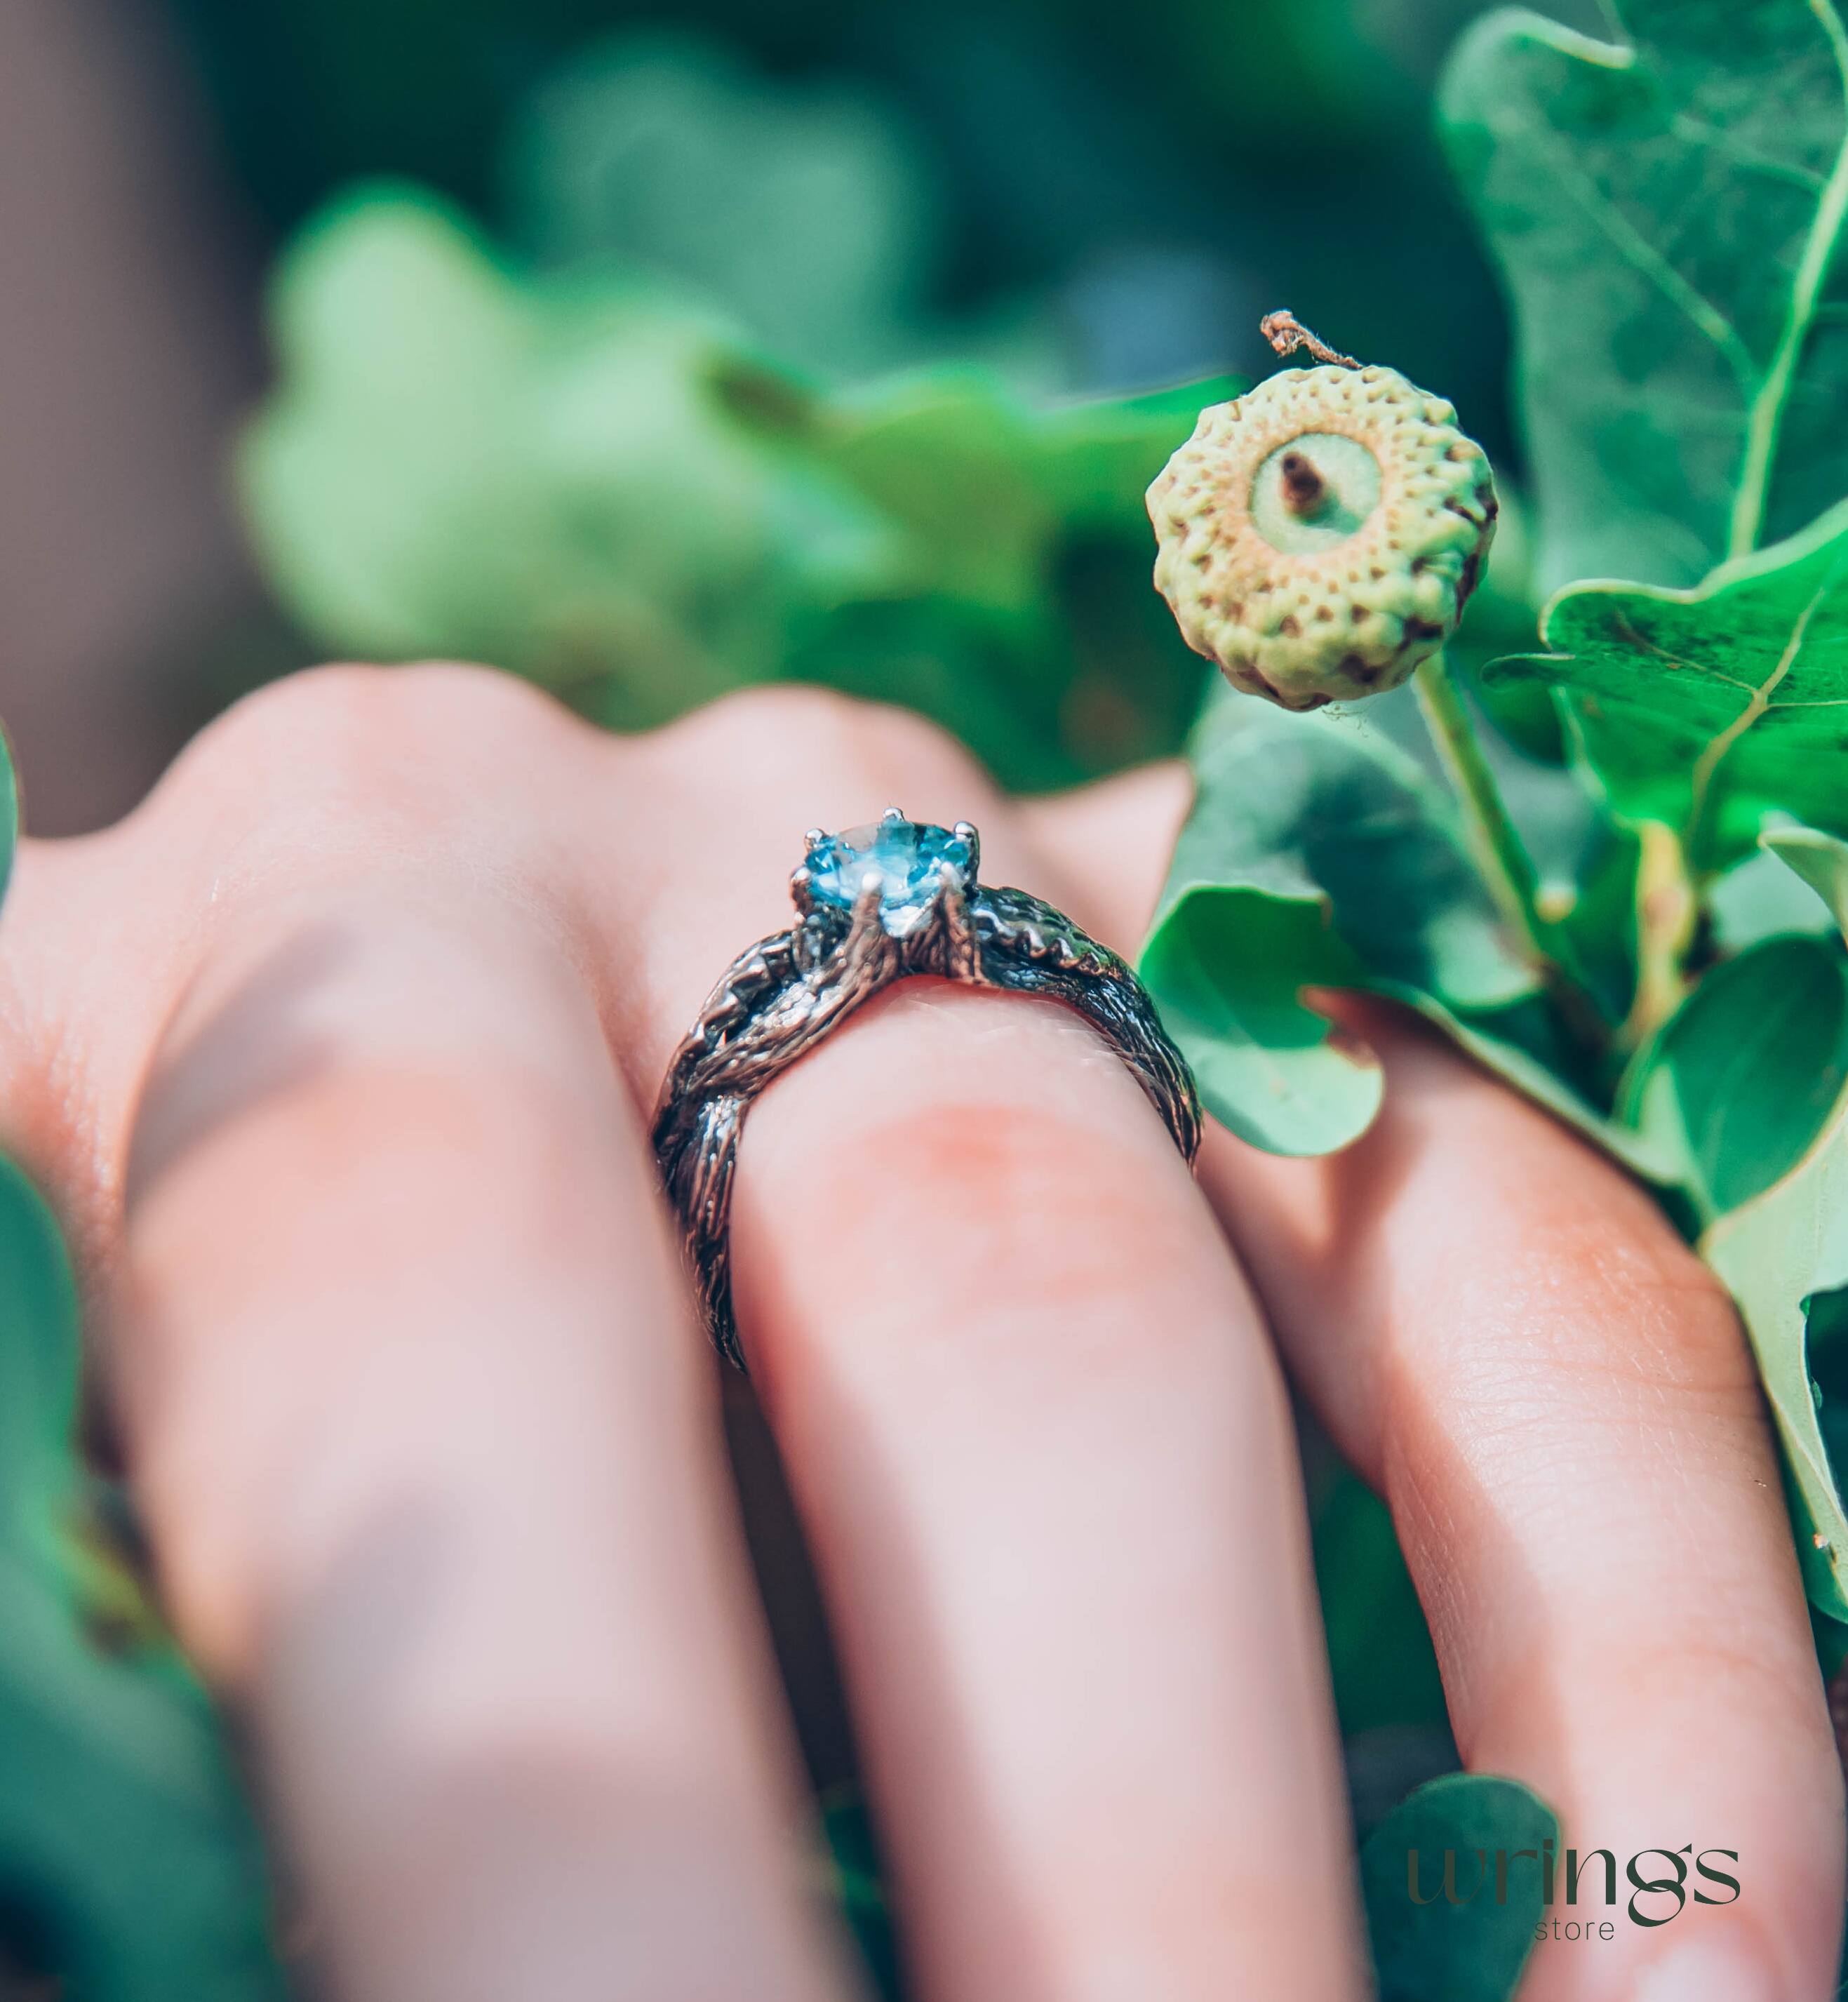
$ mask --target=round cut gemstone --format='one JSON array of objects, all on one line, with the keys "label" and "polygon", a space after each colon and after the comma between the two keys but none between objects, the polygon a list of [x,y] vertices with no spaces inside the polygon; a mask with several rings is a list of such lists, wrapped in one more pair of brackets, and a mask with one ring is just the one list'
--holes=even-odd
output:
[{"label": "round cut gemstone", "polygon": [[806,859],[811,897],[818,903],[851,909],[867,876],[876,874],[880,880],[880,913],[887,930],[899,935],[915,925],[928,910],[946,867],[966,882],[972,858],[970,842],[943,827],[901,819],[887,819],[825,837],[811,849]]}]

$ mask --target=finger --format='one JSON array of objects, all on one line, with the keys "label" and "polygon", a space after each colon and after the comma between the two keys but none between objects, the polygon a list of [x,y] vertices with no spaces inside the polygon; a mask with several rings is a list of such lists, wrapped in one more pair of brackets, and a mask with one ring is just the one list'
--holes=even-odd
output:
[{"label": "finger", "polygon": [[[1688,1910],[1660,1930],[1623,1923],[1631,1885],[1623,1884],[1609,1953],[1543,1952],[1531,1983],[1534,1998],[1722,1996],[1783,2002],[1829,1993],[1840,1918],[1841,1788],[1770,1436],[1750,1360],[1729,1302],[1638,1188],[1543,1114],[1435,1045],[1374,1014],[1362,1030],[1386,1058],[1388,1102],[1376,1131],[1337,1160],[1303,1176],[1257,1167],[1228,1142],[1210,1171],[1312,1397],[1345,1450],[1387,1497],[1431,1622],[1459,1748],[1470,1764],[1526,1779],[1559,1809],[1569,1843],[1627,1859],[1654,1850],[1737,1852],[1738,1900],[1702,1907],[1693,1898],[1728,1892],[1689,1874]],[[1672,1901],[1642,1899],[1639,1909],[1658,1917]]]},{"label": "finger", "polygon": [[[439,675],[321,677],[222,723],[99,866],[117,869],[108,906],[163,904],[170,933],[184,930],[173,881],[211,889],[204,931],[167,1005],[157,1000],[126,1194],[110,1355],[134,1474],[180,1629],[213,1678],[251,1702],[283,1832],[298,1857],[340,1993],[352,1998],[825,1997],[840,1993],[829,1950],[801,1910],[791,1786],[721,1495],[709,1367],[691,1330],[633,1115],[611,1062],[572,914],[548,888],[588,739],[511,684]],[[9,925],[12,948],[54,928],[29,863]],[[93,1077],[134,1069],[99,1044]],[[125,1013],[120,978],[92,1009]]]},{"label": "finger", "polygon": [[[1054,1005],[912,981],[868,1006],[773,1087],[751,1112],[739,1156],[732,1247],[747,1348],[818,1550],[925,1993],[963,2002],[1287,1994],[1303,2002],[1358,1994],[1347,1843],[1287,1408],[1249,1296],[1168,1135],[1120,1062],[1080,1020]],[[919,725],[804,698],[726,704],[664,738],[657,818],[685,832],[654,923],[647,1014],[630,1031],[640,1090],[652,1090],[677,1031],[740,945],[789,919],[786,877],[810,821],[836,827],[874,817],[886,804],[982,826],[984,878],[1063,893],[964,760]],[[689,811],[727,773],[724,811]]]},{"label": "finger", "polygon": [[[1268,1160],[1218,1135],[1205,1177],[1273,1316],[1292,1367],[1344,1449],[1388,1498],[1436,1639],[1459,1744],[1470,1765],[1527,1779],[1562,1812],[1568,1843],[1627,1860],[1648,1850],[1738,1850],[1744,1889],[1735,1903],[1703,1907],[1693,1895],[1728,1893],[1689,1871],[1687,1910],[1665,1927],[1629,1923],[1624,1878],[1612,1943],[1543,1950],[1524,1996],[1550,1999],[1735,1997],[1741,2002],[1794,2002],[1832,1992],[1843,1868],[1840,1784],[1771,1443],[1752,1368],[1729,1302],[1637,1187],[1543,1114],[1382,1009],[1343,1012],[1386,1057],[1386,1109],[1364,1140],[1326,1162]],[[1138,781],[1145,855],[1159,855],[1180,804],[1171,780]],[[1100,832],[1120,849],[1128,838],[1121,790]],[[1086,853],[1083,804],[1055,821]],[[1641,1909],[1658,1917],[1673,1900],[1644,1899]]]}]

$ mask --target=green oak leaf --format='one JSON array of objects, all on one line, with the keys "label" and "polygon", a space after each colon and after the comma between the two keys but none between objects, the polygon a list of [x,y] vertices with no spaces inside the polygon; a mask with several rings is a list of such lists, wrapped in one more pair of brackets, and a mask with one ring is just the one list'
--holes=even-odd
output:
[{"label": "green oak leaf", "polygon": [[1320,1154],[1346,1144],[1366,1129],[1380,1104],[1381,1077],[1371,1054],[1339,1038],[1302,997],[1306,988],[1358,988],[1410,1004],[1488,1067],[1646,1175],[1673,1182],[1682,1171],[1679,1160],[1606,1118],[1552,1027],[1533,976],[1511,947],[1467,856],[1452,796],[1376,726],[1347,711],[1296,716],[1222,690],[1210,701],[1192,744],[1196,793],[1141,960],[1141,970],[1215,1117],[1251,1143],[1280,1154]]},{"label": "green oak leaf", "polygon": [[1310,1155],[1338,1148],[1365,1129],[1379,1105],[1383,1083],[1374,1059],[1330,1034],[1329,1024],[1300,999],[1304,987],[1360,987],[1377,975],[1412,988],[1494,1007],[1532,992],[1527,971],[1511,955],[1447,815],[1447,801],[1407,757],[1357,719],[1344,716],[1300,717],[1222,693],[1211,703],[1194,738],[1195,804],[1179,841],[1140,968],[1215,1116],[1243,1138],[1275,1153]]},{"label": "green oak leaf", "polygon": [[[1848,1289],[1836,1271],[1848,1273],[1848,1221],[1841,1213],[1848,1195],[1848,1094],[1837,1080],[1837,1097],[1825,1130],[1783,1181],[1714,1226],[1703,1242],[1703,1253],[1733,1291],[1756,1352],[1783,1442],[1794,1521],[1812,1603],[1830,1620],[1848,1618],[1848,1578],[1843,1568],[1848,1515],[1844,1514],[1839,1470],[1848,1463]],[[1842,936],[1848,936],[1848,842],[1812,828],[1790,827],[1766,832],[1763,846],[1823,902]],[[1768,1066],[1772,1083],[1796,1087],[1797,1066],[1777,1057]],[[1813,1048],[1823,1034],[1818,1018],[1806,1031]],[[1779,943],[1822,950],[1809,937]],[[1830,1074],[1825,1067],[1816,1083],[1818,1096]]]},{"label": "green oak leaf", "polygon": [[1771,1187],[1800,1160],[1829,1118],[1848,1079],[1848,959],[1839,940],[1787,935],[1768,939],[1711,969],[1630,1069],[1620,1109],[1633,1125],[1687,1160],[1686,1184],[1704,1224]]},{"label": "green oak leaf", "polygon": [[1557,690],[1581,755],[1620,816],[1673,827],[1696,870],[1710,874],[1750,853],[1767,817],[1781,813],[1826,832],[1848,832],[1848,790],[1839,778],[1848,746],[1848,504],[1841,504],[1790,539],[1724,566],[1689,590],[1620,583],[1585,583],[1558,593],[1543,613],[1542,638],[1549,654],[1502,659],[1486,671],[1490,681],[1539,682]]},{"label": "green oak leaf", "polygon": [[[1800,933],[1827,937],[1836,935],[1838,923],[1802,878],[1766,844],[1780,837],[1777,830],[1760,836],[1760,849],[1729,870],[1710,886],[1707,902],[1715,945],[1723,954],[1735,954],[1770,936]],[[1835,838],[1815,834],[1817,841],[1830,842]]]},{"label": "green oak leaf", "polygon": [[1376,1829],[1361,1850],[1362,1891],[1381,2002],[1512,2002],[1546,1909],[1539,1857],[1543,1845],[1559,1837],[1557,1818],[1529,1789],[1510,1778],[1469,1774],[1445,1776],[1417,1789]]},{"label": "green oak leaf", "polygon": [[85,1524],[94,1512],[75,1445],[79,1360],[76,1288],[54,1219],[19,1170],[0,1161],[0,1942],[36,1971],[63,1978],[87,2002],[278,2002],[285,1987],[270,1944],[268,1889],[262,1850],[206,1699],[172,1645],[131,1613],[133,1590]]},{"label": "green oak leaf", "polygon": [[1791,532],[1848,492],[1848,265],[1836,256],[1848,204],[1848,39],[1835,0],[1614,0],[1627,42],[1596,41],[1524,9],[1492,12],[1459,44],[1440,93],[1442,121],[1459,180],[1487,232],[1514,298],[1522,405],[1543,529],[1539,576],[1546,588],[1588,574],[1689,584],[1720,562]]},{"label": "green oak leaf", "polygon": [[1327,902],[1310,880],[1276,888],[1170,876],[1173,902],[1164,909],[1144,949],[1138,971],[1159,1004],[1166,1027],[1188,1059],[1207,1109],[1240,1138],[1274,1154],[1320,1155],[1345,1146],[1371,1125],[1383,1097],[1383,1074],[1372,1052],[1331,1035],[1329,1023],[1302,1000],[1303,989],[1360,986],[1365,968],[1333,931]]},{"label": "green oak leaf", "polygon": [[1813,1306],[1848,1287],[1848,1103],[1839,1102],[1829,1122],[1801,1161],[1773,1187],[1715,1222],[1701,1241],[1702,1254],[1731,1292],[1749,1334],[1783,1449],[1797,1544],[1810,1599],[1825,1614],[1848,1621],[1848,1519],[1826,1447],[1808,1352]]},{"label": "green oak leaf", "polygon": [[1761,846],[1819,896],[1842,936],[1848,940],[1848,842],[1811,827],[1790,827],[1768,830],[1761,838]]}]

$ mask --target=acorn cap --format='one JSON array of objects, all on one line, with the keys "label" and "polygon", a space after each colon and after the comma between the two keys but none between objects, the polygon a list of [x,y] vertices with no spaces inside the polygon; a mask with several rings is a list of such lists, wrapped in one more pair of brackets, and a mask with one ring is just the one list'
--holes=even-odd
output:
[{"label": "acorn cap", "polygon": [[1234,685],[1296,711],[1383,692],[1402,682],[1453,632],[1492,539],[1498,504],[1486,455],[1456,426],[1454,408],[1387,368],[1326,365],[1280,371],[1240,399],[1204,410],[1194,431],[1149,489],[1148,505],[1159,544],[1154,577],[1190,647],[1216,661]]}]

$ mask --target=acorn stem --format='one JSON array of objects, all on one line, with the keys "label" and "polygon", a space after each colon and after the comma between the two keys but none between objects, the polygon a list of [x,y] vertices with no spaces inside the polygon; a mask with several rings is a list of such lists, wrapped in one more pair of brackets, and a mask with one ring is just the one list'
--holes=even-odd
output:
[{"label": "acorn stem", "polygon": [[1330,347],[1285,309],[1266,314],[1260,322],[1260,330],[1280,358],[1285,358],[1299,348],[1306,350],[1318,363],[1358,370],[1361,365],[1358,360]]},{"label": "acorn stem", "polygon": [[1591,1052],[1602,1054],[1608,1041],[1607,1025],[1595,1003],[1553,956],[1546,924],[1537,908],[1538,876],[1487,760],[1463,699],[1439,651],[1418,667],[1413,679],[1424,720],[1462,804],[1465,831],[1479,876],[1574,1039]]}]

